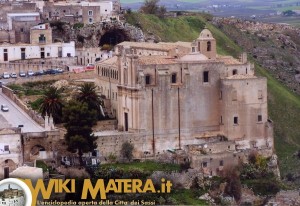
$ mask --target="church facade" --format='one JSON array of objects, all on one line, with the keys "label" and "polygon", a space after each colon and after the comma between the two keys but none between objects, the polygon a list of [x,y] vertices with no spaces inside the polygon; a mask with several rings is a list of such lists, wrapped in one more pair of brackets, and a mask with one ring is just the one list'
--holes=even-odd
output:
[{"label": "church facade", "polygon": [[248,152],[254,150],[267,152],[267,155],[271,155],[273,150],[273,133],[272,122],[268,119],[267,98],[267,82],[266,78],[254,76],[254,66],[248,62],[246,54],[242,54],[239,60],[229,56],[222,56],[217,54],[216,47],[216,41],[209,29],[204,29],[196,40],[192,42],[158,43],[123,42],[116,46],[116,57],[100,62],[96,65],[97,83],[101,92],[110,101],[109,108],[118,121],[118,131],[107,133],[99,133],[98,145],[104,156],[111,151],[115,151],[123,141],[131,141],[135,146],[135,156],[140,157],[147,155],[160,155],[169,151],[183,150],[188,153],[195,167],[207,165],[209,161],[203,160],[217,154],[217,167],[223,166],[228,152],[232,158],[233,153],[242,155],[236,155],[237,159],[246,157]]}]

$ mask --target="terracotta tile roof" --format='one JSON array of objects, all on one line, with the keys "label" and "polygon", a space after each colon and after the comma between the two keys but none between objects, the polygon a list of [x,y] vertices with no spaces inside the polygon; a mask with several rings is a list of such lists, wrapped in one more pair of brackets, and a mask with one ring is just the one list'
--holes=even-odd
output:
[{"label": "terracotta tile roof", "polygon": [[118,58],[119,57],[115,56],[114,57],[104,60],[101,61],[96,63],[96,65],[103,64],[116,65],[117,63]]},{"label": "terracotta tile roof", "polygon": [[141,56],[143,57],[139,57],[138,62],[138,64],[143,65],[156,65],[171,64],[175,64],[178,62],[174,61],[177,59],[167,56]]},{"label": "terracotta tile roof", "polygon": [[168,43],[162,42],[158,43],[140,42],[130,42],[126,41],[119,44],[118,45],[134,47],[141,48],[151,49],[156,50],[161,50],[168,51],[174,49],[179,46],[186,47],[186,48],[190,48],[191,47],[191,43],[189,42],[184,42]]}]

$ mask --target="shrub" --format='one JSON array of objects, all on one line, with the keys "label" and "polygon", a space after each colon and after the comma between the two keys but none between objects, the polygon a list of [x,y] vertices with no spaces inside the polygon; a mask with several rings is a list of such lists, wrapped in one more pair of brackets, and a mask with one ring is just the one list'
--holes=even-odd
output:
[{"label": "shrub", "polygon": [[80,35],[77,35],[77,41],[83,43],[84,43],[84,36]]},{"label": "shrub", "polygon": [[84,24],[79,22],[80,23],[75,23],[73,26],[74,29],[79,29],[84,27]]},{"label": "shrub", "polygon": [[225,191],[225,195],[226,194],[232,197],[234,197],[235,201],[237,201],[237,202],[241,199],[242,191],[241,192],[242,187],[239,175],[238,167],[230,166],[225,168],[224,167],[223,174],[226,181]]},{"label": "shrub", "polygon": [[115,154],[111,153],[110,153],[108,157],[108,161],[111,163],[112,163],[116,162],[117,156]]},{"label": "shrub", "polygon": [[120,153],[121,151],[121,156],[125,158],[129,161],[131,161],[132,157],[133,157],[133,153],[134,147],[132,144],[127,141],[123,143],[122,146],[121,150]]}]

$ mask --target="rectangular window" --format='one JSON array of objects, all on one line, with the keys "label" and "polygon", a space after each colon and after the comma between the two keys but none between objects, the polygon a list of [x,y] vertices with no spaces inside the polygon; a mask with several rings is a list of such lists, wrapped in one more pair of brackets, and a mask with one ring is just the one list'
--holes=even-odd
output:
[{"label": "rectangular window", "polygon": [[[58,57],[62,57],[62,47],[58,47]],[[81,60],[81,65],[82,63],[82,58]]]},{"label": "rectangular window", "polygon": [[23,61],[26,57],[25,52],[25,48],[21,48],[21,58]]},{"label": "rectangular window", "polygon": [[235,125],[238,124],[238,117],[234,117],[234,123]]},{"label": "rectangular window", "polygon": [[205,169],[207,166],[207,162],[203,162],[202,165]]},{"label": "rectangular window", "polygon": [[263,99],[263,95],[262,90],[258,90],[258,99]]},{"label": "rectangular window", "polygon": [[5,145],[4,147],[4,151],[9,151],[9,145]]},{"label": "rectangular window", "polygon": [[8,50],[6,49],[4,49],[4,51],[3,55],[4,61],[8,61]]},{"label": "rectangular window", "polygon": [[232,101],[237,101],[237,91],[233,91],[232,94]]},{"label": "rectangular window", "polygon": [[224,161],[222,160],[221,159],[219,164],[220,166],[224,166]]},{"label": "rectangular window", "polygon": [[204,71],[203,74],[203,82],[209,82],[209,72],[208,71]]},{"label": "rectangular window", "polygon": [[221,115],[220,118],[220,124],[223,124],[223,119]]},{"label": "rectangular window", "polygon": [[93,23],[93,18],[89,18],[89,23]]},{"label": "rectangular window", "polygon": [[89,10],[88,13],[89,16],[92,16],[93,15],[93,11],[91,10]]},{"label": "rectangular window", "polygon": [[44,34],[40,34],[39,39],[39,43],[46,43],[46,38]]},{"label": "rectangular window", "polygon": [[45,58],[45,53],[44,48],[41,48],[41,50],[40,54],[41,58]]},{"label": "rectangular window", "polygon": [[146,75],[145,78],[145,83],[146,85],[150,85],[151,83],[151,76],[150,75]]},{"label": "rectangular window", "polygon": [[173,73],[171,77],[171,83],[176,83],[177,81],[177,74],[175,73]]},{"label": "rectangular window", "polygon": [[258,115],[257,121],[260,122],[262,122],[262,115]]},{"label": "rectangular window", "polygon": [[67,57],[71,57],[71,53],[67,53]]},{"label": "rectangular window", "polygon": [[222,91],[220,91],[219,98],[221,101],[222,99]]}]

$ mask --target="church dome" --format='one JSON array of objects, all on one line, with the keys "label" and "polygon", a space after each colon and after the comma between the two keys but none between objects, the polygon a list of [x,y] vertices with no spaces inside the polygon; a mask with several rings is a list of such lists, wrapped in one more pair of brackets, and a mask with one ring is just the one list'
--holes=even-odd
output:
[{"label": "church dome", "polygon": [[205,28],[206,29],[202,30],[200,34],[198,39],[213,39],[213,35],[212,34],[209,30]]},{"label": "church dome", "polygon": [[184,56],[180,58],[180,61],[185,62],[194,62],[205,61],[209,59],[204,55],[200,53],[191,53],[189,54]]}]

